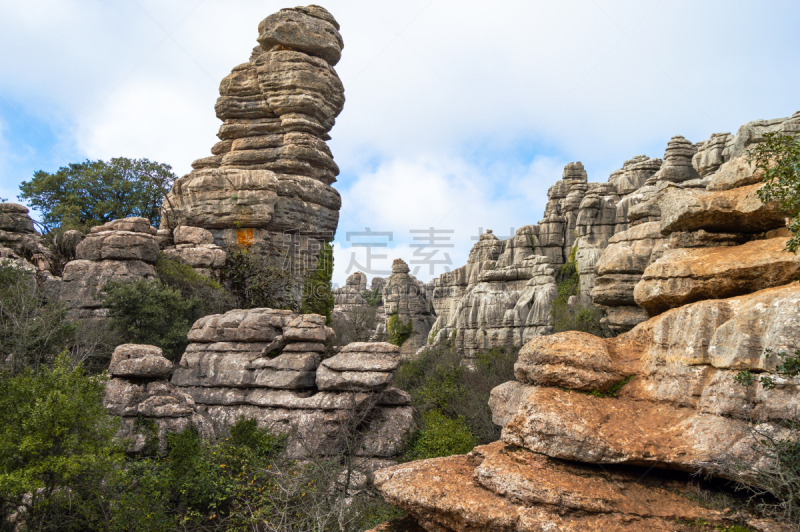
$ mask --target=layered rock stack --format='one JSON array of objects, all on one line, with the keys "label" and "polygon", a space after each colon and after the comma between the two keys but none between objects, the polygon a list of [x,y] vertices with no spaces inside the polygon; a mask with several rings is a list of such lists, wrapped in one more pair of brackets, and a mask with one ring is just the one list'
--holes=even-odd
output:
[{"label": "layered rock stack", "polygon": [[128,439],[128,451],[136,453],[165,453],[167,444],[166,435],[171,432],[179,432],[194,426],[203,438],[214,438],[214,428],[201,416],[197,415],[196,406],[191,397],[169,383],[168,379],[173,369],[173,364],[163,356],[160,348],[147,345],[123,344],[114,350],[108,371],[111,377],[106,386],[105,407],[111,415],[122,417],[118,437]]},{"label": "layered rock stack", "polygon": [[53,262],[52,253],[41,243],[41,237],[34,227],[33,221],[28,214],[29,209],[19,204],[9,203],[0,203],[0,259],[5,259],[20,267],[33,271],[46,272],[51,269]]},{"label": "layered rock stack", "polygon": [[132,281],[155,278],[156,272],[154,266],[160,249],[155,237],[156,231],[146,218],[131,217],[112,221],[100,226],[93,227],[88,235],[76,246],[76,259],[67,263],[61,278],[51,278],[46,281],[45,288],[51,298],[64,301],[74,316],[82,318],[96,318],[104,316],[102,305],[102,288],[106,283],[114,281]]},{"label": "layered rock stack", "polygon": [[206,316],[195,323],[189,334],[190,343],[172,377],[172,384],[194,399],[199,414],[209,420],[218,434],[222,434],[240,417],[256,419],[261,427],[289,434],[288,451],[290,456],[334,455],[340,451],[347,430],[354,424],[367,425],[369,433],[361,444],[359,455],[365,462],[383,464],[399,455],[404,436],[414,427],[409,395],[388,387],[399,362],[398,347],[383,343],[357,343],[346,346],[335,356],[326,358],[333,331],[325,325],[325,317],[316,315],[296,315],[290,311],[267,309],[233,310],[223,315]]},{"label": "layered rock stack", "polygon": [[200,274],[214,278],[225,265],[227,254],[225,250],[214,244],[214,238],[210,231],[199,227],[179,226],[170,234],[172,246],[168,244],[160,247],[166,257],[176,259],[190,266]]},{"label": "layered rock stack", "polygon": [[316,268],[320,241],[331,240],[336,229],[341,201],[338,192],[331,187],[339,171],[325,140],[344,104],[344,88],[333,66],[340,60],[343,43],[336,20],[323,8],[314,5],[281,10],[259,23],[258,43],[248,62],[238,66],[220,83],[220,96],[215,107],[217,117],[224,122],[218,134],[220,141],[211,148],[212,156],[195,161],[191,173],[177,180],[164,202],[163,228],[174,228],[182,225],[207,229],[212,233],[216,244],[226,249],[230,247],[249,248],[268,256],[290,257],[294,262],[292,267],[301,274]]},{"label": "layered rock stack", "polygon": [[435,319],[432,313],[432,308],[426,295],[426,286],[409,274],[411,268],[401,259],[394,259],[392,266],[392,273],[383,289],[383,298],[385,322],[379,324],[376,334],[376,338],[389,338],[405,331],[405,337],[400,346],[400,352],[402,356],[407,357],[413,356],[419,349],[427,344],[428,336]]},{"label": "layered rock stack", "polygon": [[362,306],[368,303],[363,299],[362,295],[367,289],[367,276],[362,272],[355,272],[346,279],[345,286],[333,290],[334,298],[334,310],[344,311],[353,306]]}]

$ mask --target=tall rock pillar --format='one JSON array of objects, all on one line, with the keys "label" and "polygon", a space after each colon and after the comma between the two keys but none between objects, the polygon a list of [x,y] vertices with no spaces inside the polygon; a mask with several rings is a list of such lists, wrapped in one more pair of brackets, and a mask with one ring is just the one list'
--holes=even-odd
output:
[{"label": "tall rock pillar", "polygon": [[334,68],[340,58],[343,45],[338,23],[328,11],[318,5],[281,10],[259,23],[258,43],[247,62],[236,67],[220,84],[220,96],[215,106],[216,115],[223,123],[218,133],[220,141],[211,148],[212,156],[193,161],[193,172],[178,179],[164,201],[163,228],[173,229],[179,226],[201,227],[212,232],[215,245],[251,249],[256,252],[277,257],[286,265],[286,256],[291,257],[292,267],[301,272],[316,268],[321,241],[331,240],[337,227],[341,197],[331,186],[339,170],[325,141],[330,139],[328,134],[344,104],[344,88]]}]

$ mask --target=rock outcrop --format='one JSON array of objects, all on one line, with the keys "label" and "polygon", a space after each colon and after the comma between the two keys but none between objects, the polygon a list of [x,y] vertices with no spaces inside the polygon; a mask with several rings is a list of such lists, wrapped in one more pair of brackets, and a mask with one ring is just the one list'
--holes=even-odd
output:
[{"label": "rock outcrop", "polygon": [[220,95],[215,107],[217,116],[223,123],[218,134],[220,141],[211,148],[212,156],[194,161],[191,173],[177,180],[164,202],[163,228],[190,226],[210,230],[217,246],[249,248],[265,255],[288,255],[294,262],[292,266],[300,275],[316,267],[320,241],[331,240],[336,229],[341,201],[339,193],[330,186],[339,171],[325,140],[344,104],[344,88],[334,68],[340,57],[343,43],[336,20],[324,8],[315,5],[282,10],[264,19],[259,25],[258,45],[254,49],[248,62],[238,66],[220,83]]},{"label": "rock outcrop", "polygon": [[40,234],[35,230],[33,221],[28,214],[29,209],[19,204],[9,203],[0,203],[0,258],[10,260],[22,267],[29,269],[22,261],[34,267],[36,271],[43,272],[47,277],[47,272],[51,270],[54,262],[51,251],[43,245]]},{"label": "rock outcrop", "polygon": [[432,308],[427,296],[426,286],[410,274],[410,267],[401,259],[395,259],[392,265],[392,274],[387,280],[383,290],[383,308],[385,321],[379,324],[375,337],[381,339],[385,338],[399,342],[401,356],[408,357],[414,355],[419,349],[427,344],[428,337],[435,319],[432,313]]},{"label": "rock outcrop", "polygon": [[210,423],[197,413],[196,406],[191,397],[169,383],[168,379],[173,370],[173,363],[163,357],[161,348],[147,345],[123,344],[115,349],[108,369],[111,379],[107,382],[104,406],[110,414],[121,417],[120,429],[117,436],[127,440],[129,452],[153,454],[166,452],[166,434],[173,432],[179,432],[194,426],[202,437],[211,439],[216,435]]},{"label": "rock outcrop", "polygon": [[176,259],[190,266],[199,273],[208,277],[214,278],[225,265],[227,254],[225,250],[214,244],[214,238],[210,231],[199,227],[179,226],[168,237],[162,234],[161,238],[169,238],[167,245],[159,245],[164,255],[168,258]]},{"label": "rock outcrop", "polygon": [[190,343],[172,377],[172,383],[194,400],[199,413],[211,423],[218,434],[222,433],[240,417],[256,419],[261,427],[288,434],[287,450],[290,456],[300,458],[312,455],[335,455],[340,451],[350,429],[359,425],[367,432],[356,453],[365,464],[385,465],[401,452],[402,443],[414,425],[409,395],[389,387],[400,359],[399,348],[388,343],[352,343],[340,349],[337,355],[330,356],[328,345],[334,332],[325,325],[325,317],[316,315],[297,315],[287,310],[252,309],[231,311],[223,315],[206,316],[195,323],[189,333]]},{"label": "rock outcrop", "polygon": [[76,246],[76,260],[70,261],[65,265],[62,277],[49,278],[45,283],[45,290],[50,298],[62,300],[70,309],[72,315],[81,318],[98,318],[104,316],[102,305],[102,288],[106,283],[114,281],[130,281],[155,278],[156,272],[154,267],[159,251],[159,247],[155,237],[156,229],[152,227],[147,219],[134,217],[116,220],[92,228],[90,233]]},{"label": "rock outcrop", "polygon": [[[463,455],[403,464],[376,472],[375,484],[387,500],[411,514],[404,526],[440,531],[507,530],[692,530],[685,524],[702,519],[716,526],[730,526],[727,515],[703,507],[680,495],[684,488],[668,470],[701,474],[762,488],[766,486],[761,472],[773,466],[774,456],[764,449],[765,441],[790,441],[798,438],[800,378],[787,376],[774,353],[795,353],[800,347],[800,261],[785,249],[788,235],[786,221],[773,205],[760,202],[756,174],[741,150],[753,142],[737,136],[719,135],[698,147],[677,136],[670,142],[663,166],[627,197],[640,196],[626,205],[628,226],[605,223],[603,213],[615,201],[609,191],[589,184],[581,201],[587,204],[575,219],[575,227],[598,228],[586,231],[598,242],[609,241],[602,251],[596,263],[592,299],[609,311],[606,320],[624,333],[614,338],[600,338],[578,331],[528,338],[515,365],[515,379],[493,389],[489,403],[495,424],[503,426],[501,440]],[[574,204],[584,187],[563,181],[551,190],[548,222],[572,226]],[[761,128],[793,128],[800,113],[793,117],[741,129],[753,139]],[[749,386],[735,382],[742,370],[762,377]],[[581,252],[581,236],[575,236],[576,255]],[[625,199],[618,194],[617,212]]]}]

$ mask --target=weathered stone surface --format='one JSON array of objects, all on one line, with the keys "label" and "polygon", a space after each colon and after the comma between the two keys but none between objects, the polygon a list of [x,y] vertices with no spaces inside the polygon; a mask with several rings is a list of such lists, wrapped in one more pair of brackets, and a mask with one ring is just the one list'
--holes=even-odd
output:
[{"label": "weathered stone surface", "polygon": [[696,150],[690,141],[679,135],[673,137],[669,142],[665,152],[664,162],[660,169],[649,179],[652,181],[665,181],[678,183],[702,178],[692,164],[692,159],[696,152]]},{"label": "weathered stone surface", "polygon": [[12,203],[0,203],[0,230],[18,233],[35,233],[33,221],[28,215],[29,209],[21,205]]},{"label": "weathered stone surface", "polygon": [[256,370],[254,374],[254,379],[251,385],[253,387],[265,387],[279,389],[296,389],[313,388],[315,381],[315,371],[309,371],[283,370],[267,369]]},{"label": "weathered stone surface", "polygon": [[762,185],[756,184],[730,190],[713,192],[700,190],[670,189],[666,191],[659,204],[662,214],[662,233],[703,230],[714,232],[741,233],[757,233],[767,231],[785,226],[785,214],[778,209],[777,205],[772,203],[766,204],[762,203],[757,194]]},{"label": "weathered stone surface", "polygon": [[76,248],[76,255],[77,259],[97,261],[106,260],[138,260],[154,264],[159,252],[159,246],[154,236],[148,233],[133,232],[127,231],[107,231],[90,233]]},{"label": "weathered stone surface", "polygon": [[543,336],[532,339],[521,349],[514,367],[515,378],[520,382],[546,386],[565,387],[577,390],[590,391],[594,390],[605,391],[621,377],[611,359],[605,344],[601,339],[587,333],[569,332],[556,336]]},{"label": "weathered stone surface", "polygon": [[165,257],[177,259],[195,269],[219,269],[225,266],[227,255],[223,249],[213,244],[181,244],[162,250]]},{"label": "weathered stone surface", "polygon": [[392,372],[369,371],[335,371],[326,367],[323,360],[323,364],[318,368],[316,375],[316,384],[319,389],[325,391],[377,391],[383,389],[391,382],[393,376]]},{"label": "weathered stone surface", "polygon": [[284,353],[272,359],[258,359],[252,362],[249,367],[256,369],[268,368],[282,370],[309,371],[316,370],[320,363],[320,357],[319,353],[313,352],[292,352],[290,353]]},{"label": "weathered stone surface", "polygon": [[270,342],[278,335],[280,330],[297,316],[292,311],[263,308],[244,310],[233,310],[221,315],[212,315],[202,318],[195,323],[188,334],[189,340],[193,342]]},{"label": "weathered stone surface", "polygon": [[353,371],[380,372],[392,372],[400,365],[400,351],[398,347],[388,343],[352,343],[345,347],[339,354],[324,360],[321,364],[330,370],[341,372]]},{"label": "weathered stone surface", "polygon": [[173,366],[171,362],[162,356],[162,349],[155,346],[132,344],[124,344],[116,347],[112,355],[108,371],[111,376],[120,377],[163,378],[170,374]]},{"label": "weathered stone surface", "polygon": [[294,352],[313,352],[324,353],[327,349],[324,343],[320,342],[296,342],[287,345],[281,349],[284,353]]},{"label": "weathered stone surface", "polygon": [[616,171],[611,174],[608,181],[614,185],[618,195],[625,195],[634,192],[643,186],[645,182],[661,168],[663,161],[657,158],[652,159],[644,155],[638,155],[624,162],[622,169]]},{"label": "weathered stone surface", "polygon": [[182,226],[177,226],[173,232],[173,240],[175,245],[186,244],[214,244],[214,238],[210,231],[207,230],[200,227]]},{"label": "weathered stone surface", "polygon": [[636,473],[608,472],[560,462],[499,443],[478,447],[470,454],[439,458],[398,465],[376,472],[375,484],[387,501],[408,512],[425,530],[462,532],[482,530],[518,532],[553,530],[574,532],[592,530],[631,532],[644,530],[675,531],[692,530],[687,526],[679,525],[678,520],[693,521],[701,517],[713,522],[719,519],[718,515],[667,489],[637,483]]},{"label": "weathered stone surface", "polygon": [[154,236],[157,234],[157,230],[150,225],[150,221],[146,218],[140,217],[130,217],[111,221],[99,226],[92,227],[90,233],[93,234],[112,231],[116,231],[138,233],[146,234]]},{"label": "weathered stone surface", "polygon": [[364,456],[389,458],[397,456],[403,453],[408,437],[416,427],[412,407],[378,407],[371,412],[365,436],[356,451],[356,456]]},{"label": "weathered stone surface", "polygon": [[152,279],[156,277],[155,268],[150,264],[137,260],[105,260],[97,262],[86,260],[75,260],[67,263],[60,283],[54,279],[51,287],[56,297],[63,301],[72,309],[93,309],[101,307],[102,286],[112,281],[125,282],[135,281],[141,279]]},{"label": "weathered stone surface", "polygon": [[762,170],[756,170],[754,163],[748,162],[746,156],[742,156],[731,160],[722,164],[719,168],[710,178],[707,190],[712,191],[722,191],[758,183],[763,179],[764,175]]},{"label": "weathered stone surface", "polygon": [[750,241],[740,246],[668,250],[659,260],[648,266],[634,292],[636,303],[653,315],[689,303],[706,299],[731,297],[789,283],[796,279],[800,273],[800,257],[785,250],[787,238]]},{"label": "weathered stone surface", "polygon": [[419,348],[427,344],[428,335],[435,320],[430,302],[429,303],[424,285],[411,275],[409,266],[401,259],[395,259],[392,268],[392,274],[388,279],[383,291],[384,312],[386,321],[378,326],[375,337],[382,340],[388,338],[390,325],[396,328],[411,325],[411,334],[400,346],[400,354],[405,357],[413,356]]},{"label": "weathered stone surface", "polygon": [[343,44],[336,21],[323,7],[309,6],[282,10],[266,18],[259,25],[259,41],[248,62],[235,67],[220,83],[220,96],[215,106],[217,117],[223,121],[218,134],[220,140],[211,150],[213,155],[193,162],[193,172],[177,180],[164,203],[164,227],[191,226],[210,230],[216,244],[222,247],[237,246],[267,256],[286,251],[287,236],[299,245],[292,245],[290,259],[297,265],[317,264],[321,241],[331,240],[336,229],[342,199],[330,185],[340,172],[325,141],[344,105],[344,88],[333,67],[340,57]]}]

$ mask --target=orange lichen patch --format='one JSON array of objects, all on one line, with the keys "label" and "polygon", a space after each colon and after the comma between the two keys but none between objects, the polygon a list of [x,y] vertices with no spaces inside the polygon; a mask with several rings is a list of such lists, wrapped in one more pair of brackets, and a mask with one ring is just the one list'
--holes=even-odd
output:
[{"label": "orange lichen patch", "polygon": [[242,228],[236,230],[237,243],[240,248],[247,248],[252,246],[254,242],[254,232],[253,228]]}]

